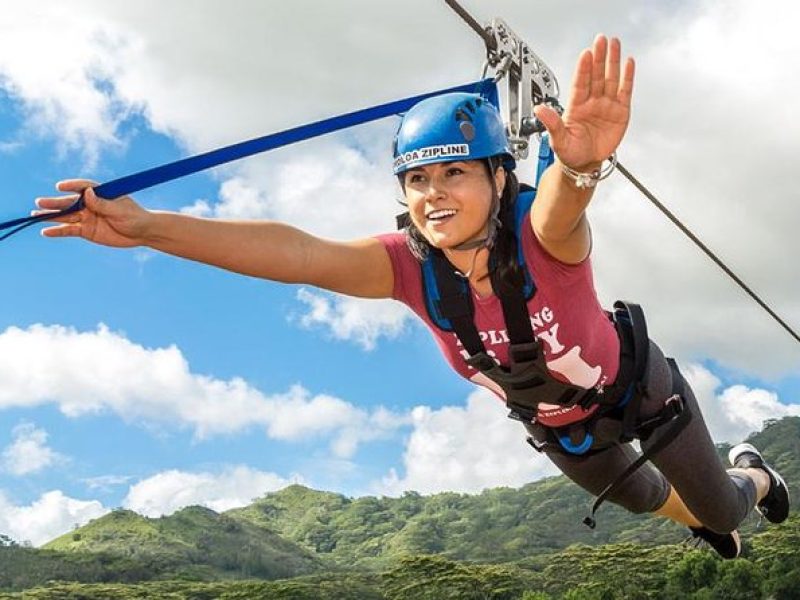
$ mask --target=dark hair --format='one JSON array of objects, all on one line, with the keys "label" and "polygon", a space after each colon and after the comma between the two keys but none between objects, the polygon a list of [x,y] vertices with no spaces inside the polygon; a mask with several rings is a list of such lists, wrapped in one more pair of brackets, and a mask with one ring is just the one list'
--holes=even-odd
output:
[{"label": "dark hair", "polygon": [[[498,217],[500,224],[496,231],[495,241],[491,251],[489,265],[492,281],[498,285],[514,287],[522,286],[524,282],[524,276],[519,266],[517,257],[518,249],[516,230],[515,208],[520,186],[514,171],[506,170],[506,181],[500,200],[500,207]],[[405,222],[406,241],[411,252],[420,262],[425,260],[433,248],[409,218]],[[484,161],[494,191],[494,173],[500,165],[500,161],[494,158]],[[404,184],[400,175],[401,186]],[[496,294],[501,291],[496,289]]]}]

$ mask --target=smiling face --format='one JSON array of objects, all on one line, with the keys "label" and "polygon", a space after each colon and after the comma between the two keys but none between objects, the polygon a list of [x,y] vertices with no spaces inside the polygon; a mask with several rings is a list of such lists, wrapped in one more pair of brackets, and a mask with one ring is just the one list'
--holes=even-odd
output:
[{"label": "smiling face", "polygon": [[505,171],[501,168],[494,174],[496,193],[493,189],[485,161],[481,160],[436,163],[411,169],[403,174],[405,194],[410,216],[414,224],[432,246],[442,249],[453,248],[466,242],[486,236],[493,193],[501,194],[505,181]]}]

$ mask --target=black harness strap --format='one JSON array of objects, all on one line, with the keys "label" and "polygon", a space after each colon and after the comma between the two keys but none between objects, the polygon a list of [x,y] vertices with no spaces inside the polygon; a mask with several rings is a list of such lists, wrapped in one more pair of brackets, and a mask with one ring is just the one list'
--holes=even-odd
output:
[{"label": "black harness strap", "polygon": [[[516,345],[530,344],[536,341],[525,299],[522,290],[522,282],[518,282],[518,285],[510,286],[499,277],[498,269],[494,268],[489,271],[493,288],[500,300],[505,322],[510,340]],[[522,356],[520,360],[526,360]]]},{"label": "black harness strap", "polygon": [[485,348],[478,332],[474,324],[474,307],[468,282],[457,275],[452,267],[440,250],[434,249],[431,256],[433,266],[439,293],[439,298],[436,302],[441,315],[450,321],[457,336],[463,346],[471,356],[485,353]]},{"label": "black harness strap", "polygon": [[[643,422],[639,421],[642,398],[646,392],[646,372],[649,350],[649,340],[643,311],[638,304],[619,301],[615,303],[614,321],[620,340],[620,366],[615,382],[600,391],[594,388],[586,389],[556,380],[548,371],[542,347],[533,330],[522,286],[509,286],[499,279],[496,269],[490,269],[493,287],[500,300],[509,339],[509,367],[503,367],[487,352],[474,321],[474,305],[468,281],[459,276],[441,251],[433,249],[431,257],[438,293],[436,306],[441,316],[449,321],[457,337],[470,356],[465,361],[502,387],[512,416],[526,423],[532,423],[536,416],[538,403],[559,404],[565,406],[601,404],[600,408],[587,420],[567,427],[569,444],[559,439],[563,451],[581,454],[591,453],[591,432],[598,418],[621,413],[622,432],[618,443],[626,443],[636,438],[646,440],[657,428],[673,423],[655,443],[604,489],[594,502],[590,515],[583,522],[593,529],[596,524],[594,515],[604,500],[647,461],[675,438],[689,421],[690,415],[683,402],[683,379],[672,359],[668,359],[673,381],[672,395],[657,416]],[[535,449],[542,451],[547,444],[539,446],[529,437]],[[553,432],[558,438],[565,437],[559,432]]]},{"label": "black harness strap", "polygon": [[620,361],[620,370],[633,364],[633,373],[623,374],[622,379],[618,374],[618,379],[632,381],[634,386],[631,396],[625,405],[623,411],[623,426],[620,442],[629,442],[635,438],[637,430],[637,423],[643,397],[646,389],[647,365],[649,354],[649,337],[643,311],[640,305],[623,301],[618,301],[614,303],[617,328],[624,353],[632,351],[632,361],[626,361],[623,355]]},{"label": "black harness strap", "polygon": [[458,275],[441,251],[433,250],[431,257],[438,293],[436,305],[441,315],[449,321],[457,337],[469,355],[466,362],[500,385],[505,392],[507,406],[519,419],[530,422],[535,416],[538,404],[542,402],[567,406],[590,403],[597,394],[596,390],[583,388],[555,379],[547,369],[543,350],[533,331],[522,286],[509,286],[502,283],[492,268],[492,281],[501,303],[509,339],[509,367],[503,367],[487,352],[474,322],[474,306],[468,281]]},{"label": "black harness strap", "polygon": [[652,445],[637,460],[632,463],[613,481],[603,490],[593,503],[590,515],[584,518],[583,523],[592,529],[596,527],[595,515],[601,504],[631,476],[635,471],[673,441],[682,430],[687,426],[691,419],[691,413],[684,401],[685,391],[684,380],[673,358],[666,358],[672,374],[672,395],[666,400],[663,408],[656,416],[637,424],[636,431],[640,439],[645,440],[649,438],[655,430],[667,424],[671,424]]}]

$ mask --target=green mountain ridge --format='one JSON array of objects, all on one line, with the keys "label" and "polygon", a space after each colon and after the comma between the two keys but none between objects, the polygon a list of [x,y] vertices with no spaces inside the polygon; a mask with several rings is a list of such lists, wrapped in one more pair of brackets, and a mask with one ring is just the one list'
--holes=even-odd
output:
[{"label": "green mountain ridge", "polygon": [[[648,545],[676,543],[686,536],[686,529],[664,520],[644,515],[633,515],[611,504],[605,504],[598,514],[598,527],[592,531],[582,524],[594,499],[561,475],[530,483],[518,489],[496,488],[477,494],[441,493],[425,497],[410,491],[399,498],[366,497],[353,499],[328,492],[320,492],[296,485],[264,496],[246,507],[227,511],[232,518],[259,524],[323,556],[329,556],[342,565],[380,568],[399,556],[421,554],[439,554],[451,559],[490,562],[514,561],[520,557],[561,550],[575,543],[591,545],[632,542]],[[789,483],[792,497],[800,497],[800,417],[767,422],[764,430],[749,438],[781,472]],[[746,533],[753,532],[756,522],[755,518],[741,529]],[[721,445],[718,449],[725,460],[729,446]]]},{"label": "green mountain ridge", "polygon": [[[354,497],[294,485],[266,495],[245,507],[218,514],[207,508],[190,507],[158,519],[147,519],[129,511],[117,510],[47,544],[44,548],[63,551],[116,552],[128,557],[147,554],[191,557],[197,548],[237,546],[263,550],[276,558],[284,553],[296,575],[314,571],[322,558],[328,566],[380,567],[402,555],[439,554],[451,559],[490,562],[512,561],[524,556],[560,550],[577,543],[591,545],[630,542],[652,545],[673,543],[684,538],[687,530],[664,520],[644,515],[634,515],[607,503],[598,514],[598,527],[592,531],[581,523],[594,499],[561,475],[530,483],[520,488],[493,488],[479,494],[443,493],[425,496],[410,491],[398,498]],[[768,422],[763,430],[749,438],[788,480],[794,498],[800,497],[800,416]],[[719,453],[726,454],[729,447],[722,445]]]},{"label": "green mountain ridge", "polygon": [[[175,580],[138,581],[133,584],[52,582],[21,592],[0,592],[0,600],[130,600],[134,599],[181,600],[250,600],[254,599],[287,600],[438,600],[443,599],[504,600],[797,600],[800,596],[800,514],[793,514],[785,523],[754,535],[745,559],[722,561],[711,551],[694,549],[676,544],[646,548],[633,542],[598,546],[574,545],[562,551],[502,564],[483,564],[449,560],[435,555],[404,557],[387,569],[378,572],[362,571],[337,571],[280,580],[179,581]],[[37,551],[20,547],[16,552],[23,554]],[[5,563],[0,559],[0,575]]]},{"label": "green mountain ridge", "polygon": [[[174,579],[211,582],[252,578],[263,580],[285,579],[302,588],[303,582],[355,578],[369,588],[370,577],[395,577],[386,573],[421,571],[448,572],[455,578],[496,577],[528,581],[532,572],[543,581],[560,577],[552,565],[560,564],[583,573],[574,562],[581,553],[594,556],[594,568],[626,561],[637,554],[667,556],[674,562],[687,552],[676,545],[686,538],[687,530],[663,519],[630,514],[608,503],[599,511],[597,528],[591,531],[581,523],[593,499],[561,475],[534,482],[517,489],[496,487],[478,494],[443,493],[425,496],[409,491],[399,498],[353,497],[293,485],[262,497],[248,506],[219,513],[199,506],[185,508],[170,516],[152,519],[127,510],[116,510],[48,543],[42,550],[0,546],[0,589],[22,589],[51,580],[127,582]],[[800,416],[767,422],[763,430],[749,438],[787,479],[793,499],[800,496]],[[774,562],[799,561],[800,517],[795,509],[788,525],[753,534],[756,518],[744,526],[747,547]],[[438,557],[439,563],[413,558],[422,556]],[[719,446],[722,455],[729,447]]]},{"label": "green mountain ridge", "polygon": [[309,574],[324,569],[322,561],[311,552],[257,524],[233,519],[204,507],[192,506],[180,510],[168,517],[148,518],[129,510],[117,509],[85,525],[46,544],[43,549],[68,553],[99,553],[141,561],[156,566],[156,570],[183,569],[184,573],[206,578],[240,576],[253,576],[271,579]]}]

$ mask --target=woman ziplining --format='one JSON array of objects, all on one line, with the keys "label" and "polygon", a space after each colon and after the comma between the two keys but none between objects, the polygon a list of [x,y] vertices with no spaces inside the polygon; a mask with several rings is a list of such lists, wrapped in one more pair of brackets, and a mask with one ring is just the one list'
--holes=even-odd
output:
[{"label": "woman ziplining", "polygon": [[[622,64],[619,40],[599,36],[579,57],[564,116],[542,103],[535,109],[557,158],[543,173],[536,190],[519,185],[502,118],[490,99],[479,94],[450,93],[423,100],[405,114],[395,139],[394,167],[408,207],[403,231],[350,242],[329,242],[282,223],[221,221],[146,210],[128,196],[110,201],[97,196],[89,179],[62,180],[56,188],[67,195],[37,199],[38,212],[61,211],[84,197],[81,210],[53,218],[59,223],[42,231],[46,237],[78,237],[113,248],[142,246],[272,281],[308,284],[347,295],[369,298],[393,298],[407,304],[430,329],[450,365],[462,376],[497,393],[525,426],[531,442],[582,488],[637,513],[651,512],[687,526],[726,558],[738,557],[741,547],[736,527],[756,507],[773,523],[785,520],[789,507],[788,486],[751,445],[741,444],[731,450],[729,471],[722,465],[691,390],[675,366],[648,337],[640,308],[618,302],[612,316],[601,308],[594,288],[590,258],[591,236],[586,211],[597,184],[614,168],[604,160],[614,154],[628,127],[634,74],[632,58]],[[641,441],[641,457],[630,444],[635,437]]]}]

